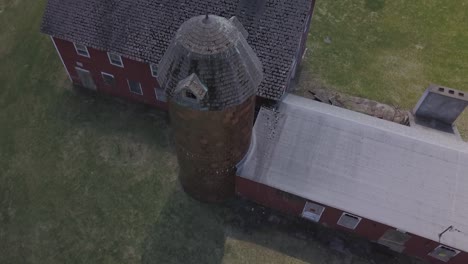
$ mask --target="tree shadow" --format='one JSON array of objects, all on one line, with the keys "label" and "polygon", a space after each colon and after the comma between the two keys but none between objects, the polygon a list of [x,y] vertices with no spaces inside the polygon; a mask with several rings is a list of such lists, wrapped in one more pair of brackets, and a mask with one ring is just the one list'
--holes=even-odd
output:
[{"label": "tree shadow", "polygon": [[245,241],[269,249],[302,261],[306,263],[352,263],[407,264],[425,263],[420,260],[394,252],[387,248],[348,233],[328,228],[295,216],[286,215],[242,199],[235,199],[228,205],[229,213],[226,225],[231,228],[227,238]]},{"label": "tree shadow", "polygon": [[97,134],[110,136],[123,133],[132,135],[140,140],[142,144],[150,146],[155,146],[166,151],[172,152],[172,146],[171,131],[169,125],[169,116],[167,112],[150,106],[139,103],[130,102],[123,99],[108,96],[94,92],[78,86],[74,86],[69,89],[65,90],[59,100],[51,110],[51,114],[61,121],[64,130],[72,128],[77,129],[81,128],[95,131]]},{"label": "tree shadow", "polygon": [[[325,228],[297,217],[284,215],[242,199],[236,198],[223,205],[214,205],[204,204],[194,200],[184,193],[180,185],[176,183],[176,188],[168,193],[166,201],[154,222],[149,228],[141,246],[142,252],[141,263],[146,264],[164,263],[211,264],[221,264],[230,253],[226,249],[231,240],[243,241],[256,246],[265,248],[307,263],[352,263],[353,259],[359,259],[361,263],[377,263],[381,264],[392,263],[415,263],[403,256],[389,252],[384,249],[371,245],[367,241]],[[77,91],[64,96],[56,109],[60,118],[73,128],[89,127],[98,133],[107,136],[116,133],[135,134],[144,145],[154,146],[165,152],[172,152],[170,132],[166,113],[140,105],[117,101],[109,98]],[[173,184],[164,183],[163,188],[173,188]],[[148,197],[148,199],[155,199],[160,196]],[[235,251],[241,250],[235,247]]]},{"label": "tree shadow", "polygon": [[203,204],[188,197],[179,187],[168,199],[156,222],[150,230],[144,243],[142,261],[143,264],[176,263],[197,264],[202,263],[213,264],[217,264],[222,262],[224,251],[225,237],[223,221],[225,209],[219,206]]},{"label": "tree shadow", "polygon": [[[156,222],[151,228],[144,242],[142,264],[171,263],[184,263],[195,264],[202,263],[219,264],[230,260],[239,261],[239,254],[245,262],[257,258],[257,249],[262,248],[276,252],[288,257],[308,263],[355,263],[404,264],[421,263],[406,256],[398,254],[360,238],[326,228],[296,217],[284,215],[242,199],[236,198],[223,205],[211,205],[203,204],[188,197],[181,189],[171,195]],[[237,243],[232,241],[248,242],[232,249],[230,243]],[[281,260],[271,260],[275,263],[282,263]]]}]

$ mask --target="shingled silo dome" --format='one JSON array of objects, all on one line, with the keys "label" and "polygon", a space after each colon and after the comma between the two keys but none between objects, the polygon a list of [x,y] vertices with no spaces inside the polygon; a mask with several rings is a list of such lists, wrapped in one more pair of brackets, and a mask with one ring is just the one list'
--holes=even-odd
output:
[{"label": "shingled silo dome", "polygon": [[[185,22],[179,29],[159,65],[159,84],[165,88],[168,98],[196,109],[215,110],[221,110],[241,103],[256,94],[256,90],[263,78],[262,64],[246,41],[245,30],[235,17],[229,20],[225,18],[213,15],[204,15],[195,17]],[[193,85],[199,88],[195,91],[190,90]]]}]

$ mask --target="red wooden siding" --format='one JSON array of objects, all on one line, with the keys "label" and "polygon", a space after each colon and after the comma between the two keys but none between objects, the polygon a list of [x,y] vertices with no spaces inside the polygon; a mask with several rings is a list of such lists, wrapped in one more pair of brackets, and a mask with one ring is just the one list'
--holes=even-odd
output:
[{"label": "red wooden siding", "polygon": [[309,33],[314,10],[315,10],[315,0],[312,0],[311,3],[307,20],[304,26],[303,33],[301,34],[300,41],[300,45],[298,49],[295,57],[295,61],[292,62],[292,67],[290,72],[288,78],[287,86],[285,91],[289,91],[294,88],[291,84],[292,80],[295,80],[299,71],[301,62],[305,52],[307,45],[307,40]]},{"label": "red wooden siding", "polygon": [[307,46],[306,44],[310,30],[311,24],[312,19],[315,8],[315,0],[313,0],[310,7],[308,20],[306,24],[306,28],[302,36],[301,37],[301,43],[299,55],[298,60],[299,63],[301,61]]},{"label": "red wooden siding", "polygon": [[298,199],[295,197],[287,197],[282,195],[278,190],[268,186],[253,182],[247,179],[240,177],[236,177],[236,191],[239,195],[255,202],[269,208],[273,208],[280,211],[288,214],[297,215],[301,215],[306,202],[304,199]]},{"label": "red wooden siding", "polygon": [[[53,38],[55,44],[73,83],[78,84],[82,84],[76,71],[75,67],[81,68],[90,72],[97,87],[97,92],[126,99],[154,106],[163,109],[167,109],[167,103],[156,100],[155,89],[160,87],[155,77],[152,76],[149,64],[122,57],[124,68],[116,66],[110,64],[106,51],[99,50],[88,47],[90,58],[85,57],[77,54],[73,43],[71,42],[56,38]],[[136,81],[141,83],[143,95],[141,95],[130,92],[127,81],[128,79]],[[113,87],[106,85],[102,79],[101,72],[107,73],[113,75],[117,84]],[[80,66],[76,63],[81,63],[84,65]]]},{"label": "red wooden siding", "polygon": [[[307,201],[306,199],[289,194],[268,186],[240,177],[236,177],[236,193],[241,196],[246,198],[266,207],[275,209],[284,213],[300,216]],[[374,242],[379,240],[387,230],[395,228],[367,219],[363,218],[358,225],[356,229],[352,230],[337,224],[344,211],[321,204],[325,209],[322,215],[319,222],[325,226],[350,232],[366,238]],[[462,252],[448,262],[444,262],[427,255],[441,244],[409,233],[411,237],[406,243],[404,253],[413,256],[428,260],[432,263],[468,264],[468,253]],[[310,201],[314,203],[319,204],[313,201]]]}]

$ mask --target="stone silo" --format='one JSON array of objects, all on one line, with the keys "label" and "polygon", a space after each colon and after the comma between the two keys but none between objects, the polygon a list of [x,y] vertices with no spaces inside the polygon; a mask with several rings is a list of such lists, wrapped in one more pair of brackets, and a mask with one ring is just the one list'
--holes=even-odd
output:
[{"label": "stone silo", "polygon": [[169,99],[169,109],[180,168],[180,179],[185,191],[197,199],[208,202],[220,202],[234,195],[236,166],[244,157],[250,146],[254,116],[256,91],[263,78],[262,64],[246,40],[247,32],[235,17],[228,19],[213,15],[206,15],[193,18],[183,23],[159,64],[159,81]]}]

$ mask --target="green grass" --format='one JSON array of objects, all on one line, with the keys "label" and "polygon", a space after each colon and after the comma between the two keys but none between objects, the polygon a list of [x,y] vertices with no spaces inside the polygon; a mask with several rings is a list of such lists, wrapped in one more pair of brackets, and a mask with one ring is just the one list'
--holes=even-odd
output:
[{"label": "green grass", "polygon": [[[72,90],[64,70],[49,38],[38,32],[45,1],[0,0],[0,264],[35,263],[194,263],[292,263],[342,263],[343,255],[325,248],[315,241],[305,241],[273,228],[256,229],[252,234],[245,233],[230,222],[235,216],[233,212],[222,206],[200,204],[186,196],[180,188],[177,179],[177,166],[165,114],[157,111],[146,111],[143,107],[116,103],[112,100],[77,93]],[[379,61],[392,64],[392,60],[384,57],[377,61],[372,54],[366,55],[366,49],[406,62],[401,56],[404,49],[391,41],[380,41],[378,45],[369,40],[366,48],[352,42],[362,35],[361,30],[369,30],[367,11],[354,2],[348,1],[338,4],[323,0],[318,5],[310,46],[312,52],[306,70],[323,83],[366,94],[376,99],[399,100],[388,95],[399,95],[403,88],[385,85],[378,91],[369,88],[355,89],[383,85],[379,80]],[[414,77],[414,92],[410,95],[416,98],[426,85],[422,79],[428,72],[441,79],[435,80],[456,87],[464,81],[462,71],[445,71],[445,66],[423,67],[425,61],[417,61],[406,68],[420,74],[405,78],[408,85]],[[464,41],[446,46],[430,42],[421,42],[427,50],[442,55],[449,49],[459,48],[459,56],[435,56],[433,60],[443,62],[452,69],[462,66],[463,51],[459,46]],[[350,24],[342,22],[346,17],[353,19],[357,31],[347,33]],[[324,45],[320,39],[328,35],[334,39],[330,46]],[[353,264],[370,262],[353,255]],[[374,63],[373,71],[366,72],[367,63]],[[379,53],[376,49],[381,45],[385,53]],[[381,32],[379,37],[392,40]],[[396,35],[395,29],[385,30]],[[401,101],[408,102],[412,100],[405,97]],[[452,80],[458,73],[459,81]],[[390,260],[382,263],[398,263]],[[454,23],[461,31],[461,25]],[[448,34],[448,28],[441,33]]]},{"label": "green grass", "polygon": [[[408,109],[412,108],[430,83],[434,83],[462,90],[468,91],[468,34],[466,27],[468,20],[466,13],[468,2],[464,0],[443,1],[439,0],[390,1],[382,0],[344,0],[338,1],[318,0],[308,41],[308,50],[304,64],[300,90],[316,85],[326,87],[349,94],[364,97]],[[468,113],[460,119],[460,129],[468,137]],[[328,36],[332,41],[328,44],[324,41]]]}]

